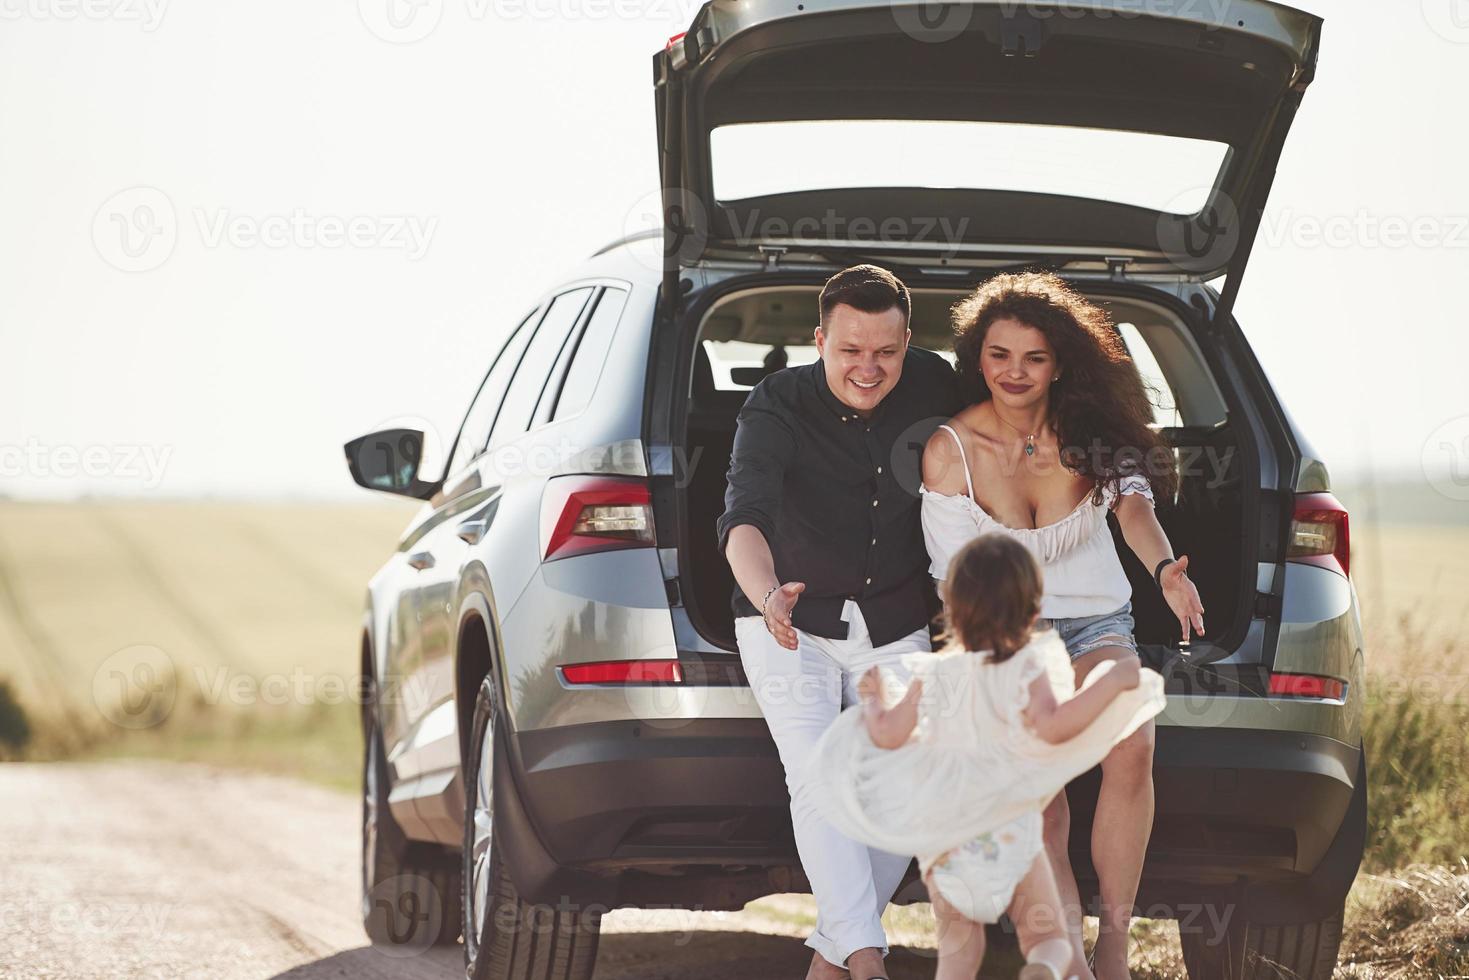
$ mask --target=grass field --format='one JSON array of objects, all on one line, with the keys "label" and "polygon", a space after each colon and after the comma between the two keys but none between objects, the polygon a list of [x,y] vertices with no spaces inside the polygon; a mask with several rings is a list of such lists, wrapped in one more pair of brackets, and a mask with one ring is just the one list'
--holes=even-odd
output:
[{"label": "grass field", "polygon": [[[357,672],[357,640],[366,582],[390,552],[415,505],[385,501],[353,505],[117,502],[62,503],[0,502],[0,679],[28,717],[30,742],[19,749],[0,689],[0,755],[46,758],[150,755],[261,768],[354,790],[360,777],[356,704],[349,698],[320,695],[349,690]],[[1469,811],[1469,639],[1469,524],[1356,526],[1353,530],[1353,570],[1369,640],[1368,750],[1373,769],[1369,854],[1353,897],[1340,977],[1389,977],[1469,973],[1469,878],[1462,815]],[[119,716],[113,680],[118,671],[171,671],[177,695],[162,718]],[[1138,924],[1148,960],[1139,977],[1181,975],[1172,923]],[[809,915],[809,900],[782,898],[757,906],[772,916]],[[924,932],[926,917],[896,909],[895,929]],[[243,683],[247,697],[220,696]]]},{"label": "grass field", "polygon": [[[9,502],[0,504],[0,677],[7,678],[33,723],[32,756],[149,753],[254,765],[345,786],[358,782],[356,705],[344,694],[359,672],[357,646],[367,580],[390,554],[415,505],[390,501],[355,505],[103,502],[64,504]],[[161,724],[141,729],[115,725],[116,670],[172,669],[178,695]]]}]

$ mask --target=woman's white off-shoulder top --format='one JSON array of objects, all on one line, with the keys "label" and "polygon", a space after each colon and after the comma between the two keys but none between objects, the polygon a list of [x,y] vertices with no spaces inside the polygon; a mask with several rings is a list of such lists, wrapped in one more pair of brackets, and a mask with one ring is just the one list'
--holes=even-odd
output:
[{"label": "woman's white off-shoulder top", "polygon": [[930,574],[937,580],[945,579],[952,556],[966,543],[981,533],[998,532],[1012,536],[1028,548],[1041,566],[1045,584],[1040,616],[1050,619],[1090,616],[1113,612],[1131,599],[1131,590],[1106,521],[1107,512],[1121,495],[1136,493],[1154,499],[1148,480],[1139,474],[1123,477],[1117,485],[1105,484],[1101,504],[1093,504],[1090,491],[1065,518],[1036,529],[1013,528],[998,522],[975,502],[973,484],[963,444],[953,427],[943,425],[959,446],[969,495],[945,495],[920,486],[922,526],[931,563]]}]

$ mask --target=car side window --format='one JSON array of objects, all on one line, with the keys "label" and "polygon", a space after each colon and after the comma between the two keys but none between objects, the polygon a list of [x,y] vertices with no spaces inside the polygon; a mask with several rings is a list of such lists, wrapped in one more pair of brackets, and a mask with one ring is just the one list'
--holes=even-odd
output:
[{"label": "car side window", "polygon": [[490,443],[494,444],[516,437],[528,429],[537,403],[545,387],[551,370],[593,291],[593,287],[583,287],[560,294],[553,300],[523,356],[493,426]]},{"label": "car side window", "polygon": [[572,417],[587,407],[600,376],[628,295],[627,290],[609,286],[603,291],[591,316],[577,343],[569,369],[562,384],[551,416],[552,420]]},{"label": "car side window", "polygon": [[483,380],[466,414],[455,443],[446,475],[455,474],[475,458],[485,447],[488,441],[490,430],[505,394],[507,386],[533,331],[532,321],[536,311],[532,311],[515,329],[500,350]]},{"label": "car side window", "polygon": [[[1117,323],[1117,329],[1149,394],[1149,401],[1153,407],[1156,424],[1165,427],[1172,427],[1199,423],[1193,419],[1185,419],[1180,410],[1179,401],[1148,338],[1139,327],[1130,322]],[[1162,338],[1162,334],[1155,330],[1154,334]],[[1211,424],[1217,420],[1210,419],[1206,424]]]}]

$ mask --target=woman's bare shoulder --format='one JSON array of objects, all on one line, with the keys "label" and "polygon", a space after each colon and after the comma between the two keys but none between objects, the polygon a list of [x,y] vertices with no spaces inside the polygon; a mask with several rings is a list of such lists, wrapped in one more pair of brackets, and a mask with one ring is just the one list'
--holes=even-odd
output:
[{"label": "woman's bare shoulder", "polygon": [[923,455],[922,468],[923,485],[927,490],[952,495],[965,493],[967,486],[964,470],[966,456],[956,439],[967,439],[969,435],[965,427],[952,417],[945,423],[951,431],[947,431],[942,427],[936,428],[926,443]]}]

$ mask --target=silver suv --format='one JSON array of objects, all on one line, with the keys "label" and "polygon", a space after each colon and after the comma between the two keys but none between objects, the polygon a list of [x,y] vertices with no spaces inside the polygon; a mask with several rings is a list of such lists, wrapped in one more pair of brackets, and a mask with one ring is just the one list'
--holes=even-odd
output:
[{"label": "silver suv", "polygon": [[[425,501],[370,586],[360,658],[375,693],[364,712],[363,912],[375,943],[464,942],[470,978],[589,978],[602,912],[623,905],[736,910],[759,895],[803,889],[781,766],[735,655],[729,571],[715,540],[737,414],[750,388],[775,369],[811,360],[818,289],[832,272],[861,260],[889,266],[912,288],[914,343],[948,350],[948,306],[991,273],[1020,266],[1052,268],[1109,310],[1142,375],[1158,392],[1157,422],[1175,450],[1182,486],[1156,509],[1178,553],[1188,553],[1212,631],[1183,656],[1172,616],[1127,548],[1138,640],[1147,661],[1166,675],[1169,697],[1156,746],[1157,814],[1138,902],[1142,916],[1177,919],[1191,977],[1330,976],[1365,835],[1366,765],[1361,745],[1363,642],[1349,566],[1347,514],[1331,494],[1326,467],[1290,419],[1231,313],[1287,129],[1315,69],[1320,20],[1263,0],[1211,4],[1090,0],[1056,7],[991,0],[932,8],[877,0],[714,0],[654,58],[664,228],[602,249],[536,302],[493,357],[440,474],[426,474],[421,431],[374,432],[345,446],[353,476],[362,486]],[[1070,786],[1076,870],[1085,896],[1096,895],[1088,845],[1096,772]]]}]

